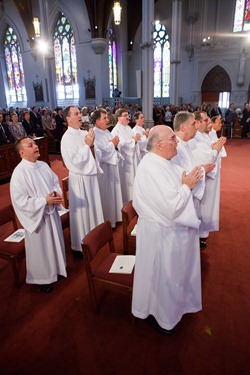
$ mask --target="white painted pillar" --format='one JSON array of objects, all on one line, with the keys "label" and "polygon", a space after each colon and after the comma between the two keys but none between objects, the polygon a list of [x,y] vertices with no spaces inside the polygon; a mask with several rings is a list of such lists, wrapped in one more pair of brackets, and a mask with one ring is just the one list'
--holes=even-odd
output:
[{"label": "white painted pillar", "polygon": [[48,101],[50,107],[53,109],[57,106],[56,87],[55,59],[54,55],[53,38],[53,32],[50,36],[49,32],[49,5],[48,0],[44,1],[45,0],[39,0],[39,4],[41,27],[41,37],[48,43],[49,47],[48,51],[44,54],[43,58],[44,78],[43,87],[44,99]]},{"label": "white painted pillar", "polygon": [[148,128],[152,127],[154,125],[153,116],[153,52],[153,38],[152,31],[153,33],[154,11],[154,0],[142,0],[142,41],[141,45],[142,53],[142,109],[145,119],[145,127]]},{"label": "white painted pillar", "polygon": [[180,43],[181,29],[182,7],[182,0],[173,0],[172,7],[172,25],[171,50],[171,60],[170,83],[170,103],[177,105],[179,104],[179,81],[180,59]]}]

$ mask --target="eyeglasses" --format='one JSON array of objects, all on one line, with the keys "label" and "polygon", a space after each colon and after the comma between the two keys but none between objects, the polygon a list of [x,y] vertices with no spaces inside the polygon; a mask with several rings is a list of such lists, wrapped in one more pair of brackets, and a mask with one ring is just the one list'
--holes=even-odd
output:
[{"label": "eyeglasses", "polygon": [[174,135],[173,137],[161,140],[157,141],[160,142],[166,142],[164,141],[176,142],[177,141],[177,137]]}]

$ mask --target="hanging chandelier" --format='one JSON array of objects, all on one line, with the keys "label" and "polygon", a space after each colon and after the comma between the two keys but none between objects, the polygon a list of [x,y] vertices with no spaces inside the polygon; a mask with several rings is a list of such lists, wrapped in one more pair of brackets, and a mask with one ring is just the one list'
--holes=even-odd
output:
[{"label": "hanging chandelier", "polygon": [[113,9],[114,17],[114,21],[115,25],[119,25],[121,21],[121,12],[122,8],[119,1],[115,1],[114,4]]},{"label": "hanging chandelier", "polygon": [[36,37],[40,37],[40,22],[38,18],[36,17],[34,17],[33,22],[35,34]]}]

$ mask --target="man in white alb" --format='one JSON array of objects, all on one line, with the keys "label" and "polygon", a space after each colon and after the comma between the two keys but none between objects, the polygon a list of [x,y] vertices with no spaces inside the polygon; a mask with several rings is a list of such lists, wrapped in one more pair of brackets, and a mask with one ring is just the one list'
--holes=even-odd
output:
[{"label": "man in white alb", "polygon": [[197,111],[194,113],[197,124],[197,132],[194,138],[189,141],[189,145],[192,150],[192,153],[197,163],[201,164],[212,163],[216,164],[215,168],[211,172],[206,174],[206,185],[204,194],[200,204],[201,223],[199,231],[200,231],[200,240],[201,248],[206,248],[206,239],[207,239],[210,231],[219,231],[219,217],[220,195],[220,169],[219,165],[220,159],[218,156],[226,141],[226,137],[221,137],[217,142],[211,143],[208,133],[211,121],[206,112],[202,111]]},{"label": "man in white alb", "polygon": [[74,255],[81,258],[82,254],[81,243],[83,238],[95,227],[104,221],[103,216],[100,193],[97,174],[102,172],[98,161],[101,154],[99,150],[95,151],[94,144],[94,132],[91,128],[89,132],[80,129],[82,124],[81,114],[77,107],[73,106],[69,106],[64,111],[64,117],[68,125],[68,129],[63,135],[61,143],[61,153],[64,162],[69,171],[69,201],[71,244]]},{"label": "man in white alb", "polygon": [[[187,111],[180,111],[175,115],[174,122],[174,130],[178,140],[177,151],[177,155],[172,158],[173,162],[181,167],[187,172],[191,171],[195,166],[199,165],[192,155],[192,151],[189,145],[189,141],[194,138],[197,131],[197,123],[195,119],[194,114]],[[200,202],[203,196],[205,189],[205,174],[211,172],[215,167],[215,163],[211,163],[207,164],[202,165],[204,173],[202,178],[192,191],[195,206],[198,218],[200,218]]]},{"label": "man in white alb", "polygon": [[162,333],[171,334],[173,329],[185,313],[194,312],[201,310],[201,290],[200,255],[198,229],[200,222],[197,217],[192,198],[192,190],[202,177],[202,167],[196,167],[188,174],[170,160],[178,153],[176,149],[178,141],[172,129],[164,125],[159,125],[152,128],[149,135],[147,148],[149,152],[143,159],[138,167],[134,183],[133,205],[138,214],[136,257],[132,304],[132,313],[141,320],[153,315],[155,328]]},{"label": "man in white alb", "polygon": [[[219,138],[218,137],[217,132],[220,132],[222,128],[221,116],[219,115],[211,118],[212,126],[212,128],[210,132],[209,131],[209,135],[211,142],[212,143],[213,143],[217,142]],[[219,156],[220,158],[228,156],[227,155],[227,154],[224,146],[223,146],[219,154]]]},{"label": "man in white alb", "polygon": [[138,142],[142,137],[137,133],[135,136],[129,125],[129,115],[126,109],[120,109],[116,110],[116,117],[118,122],[111,132],[113,136],[118,136],[119,138],[118,150],[124,158],[123,163],[120,163],[119,166],[120,175],[122,192],[123,201],[124,205],[132,199],[133,189],[133,184],[136,171],[138,165],[140,161],[140,151]]},{"label": "man in white alb", "polygon": [[52,171],[48,165],[44,162],[36,160],[40,157],[39,149],[35,142],[30,138],[22,138],[17,142],[16,147],[22,160],[15,169],[11,177],[10,186],[11,200],[18,218],[25,230],[25,237],[26,259],[27,271],[26,282],[30,284],[36,284],[40,285],[40,290],[44,292],[49,292],[53,289],[51,284],[57,281],[59,275],[66,277],[66,263],[64,241],[60,216],[58,212],[63,201],[61,194],[61,190],[57,176]]},{"label": "man in white alb", "polygon": [[145,120],[143,115],[142,112],[136,112],[133,117],[135,124],[134,128],[132,130],[135,136],[137,135],[135,134],[140,134],[141,137],[139,141],[138,142],[140,150],[140,154],[141,158],[141,160],[146,153],[147,153],[147,148],[146,150],[148,135],[150,130],[149,128],[145,130],[143,127],[144,125]]},{"label": "man in white alb", "polygon": [[117,147],[119,143],[119,137],[115,136],[113,137],[108,129],[109,119],[106,109],[99,108],[92,113],[92,121],[94,125],[95,140],[94,143],[101,152],[100,162],[100,166],[104,173],[98,173],[98,178],[103,210],[104,220],[109,220],[113,228],[115,227],[116,223],[122,220],[122,216],[121,211],[123,204],[119,170],[119,163],[122,162],[123,158],[117,150]]}]

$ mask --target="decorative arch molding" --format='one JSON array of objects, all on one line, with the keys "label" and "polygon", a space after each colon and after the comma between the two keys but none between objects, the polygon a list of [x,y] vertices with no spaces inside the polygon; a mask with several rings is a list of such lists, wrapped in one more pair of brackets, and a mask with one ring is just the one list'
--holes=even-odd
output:
[{"label": "decorative arch molding", "polygon": [[[6,31],[8,26],[12,27],[18,39],[19,44],[21,53],[26,52],[26,48],[23,46],[29,47],[27,49],[30,49],[30,46],[28,41],[26,39],[25,44],[23,38],[24,38],[26,34],[26,30],[24,27],[25,32],[22,36],[20,33],[20,29],[17,25],[17,24],[13,22],[13,19],[4,14],[2,18],[1,17],[0,30],[0,39],[1,43],[0,52],[2,56],[4,54],[3,47],[3,43],[2,43],[4,39]],[[22,23],[22,21],[20,18],[20,22]]]},{"label": "decorative arch molding", "polygon": [[198,90],[201,89],[203,82],[207,74],[213,69],[217,66],[221,67],[228,75],[230,78],[231,84],[232,86],[232,80],[231,78],[234,74],[234,72],[230,71],[230,68],[221,62],[215,61],[205,64],[200,70],[198,68],[199,73],[198,74],[199,76],[197,82],[197,86],[196,86]]},{"label": "decorative arch molding", "polygon": [[204,92],[204,91],[209,92],[209,91],[214,92],[231,92],[232,90],[232,85],[231,80],[229,75],[224,68],[219,65],[215,65],[212,69],[210,69],[204,78],[202,83],[201,86],[201,91]]},{"label": "decorative arch molding", "polygon": [[[58,4],[54,4],[50,9],[49,14],[49,35],[51,38],[51,40],[53,40],[54,30],[60,14],[63,13],[66,17],[71,25],[72,28],[74,33],[75,43],[75,44],[79,44],[81,43],[80,36],[81,33],[73,15],[69,8],[64,5],[64,4],[60,3],[60,7]],[[86,19],[89,25],[89,22],[87,10],[85,4],[83,4],[83,5],[85,9],[85,13]]]}]

